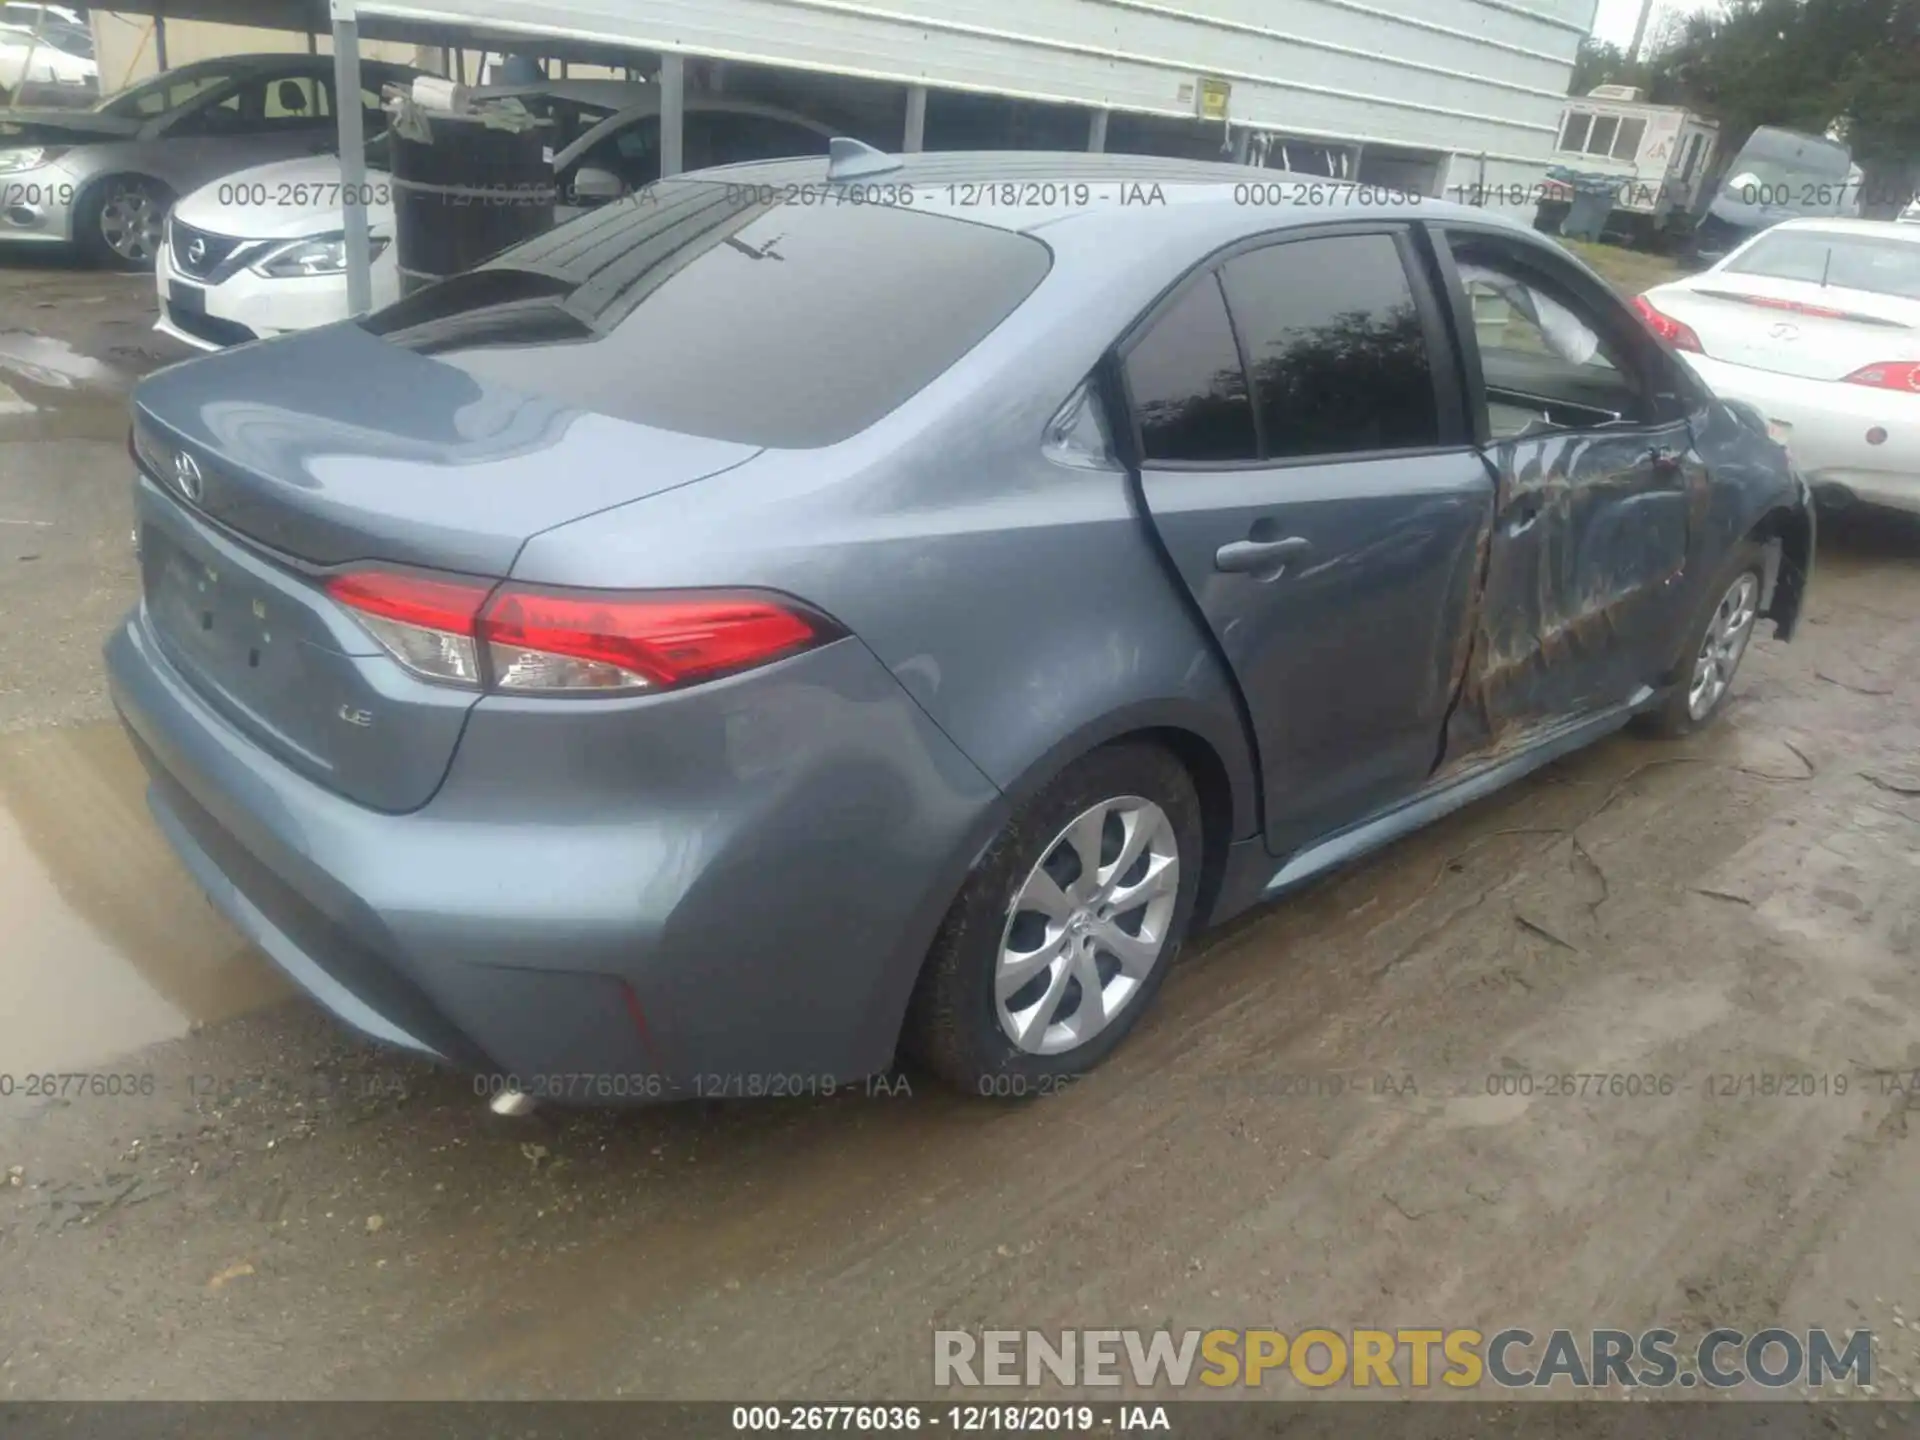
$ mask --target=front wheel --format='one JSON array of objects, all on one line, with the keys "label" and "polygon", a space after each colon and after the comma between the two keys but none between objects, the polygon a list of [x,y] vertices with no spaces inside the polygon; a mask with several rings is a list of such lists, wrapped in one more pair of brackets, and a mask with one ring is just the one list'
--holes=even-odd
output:
[{"label": "front wheel", "polygon": [[75,217],[75,238],[91,260],[106,268],[133,271],[153,269],[163,239],[165,220],[174,196],[158,180],[138,175],[111,176],[88,193]]},{"label": "front wheel", "polygon": [[1102,1062],[1126,1038],[1162,984],[1190,923],[1202,862],[1203,832],[1197,795],[1185,768],[1171,754],[1153,745],[1129,743],[1104,748],[1080,759],[1016,812],[973,871],[943,923],[914,994],[907,1036],[909,1048],[942,1078],[969,1093],[1013,1097],[1041,1094]]},{"label": "front wheel", "polygon": [[1689,657],[1672,679],[1668,697],[1659,709],[1648,713],[1647,729],[1675,738],[1705,727],[1717,717],[1730,695],[1734,677],[1749,647],[1758,619],[1765,581],[1765,551],[1750,541],[1741,545],[1723,568],[1720,579],[1709,589],[1704,614],[1695,620],[1685,653]]}]

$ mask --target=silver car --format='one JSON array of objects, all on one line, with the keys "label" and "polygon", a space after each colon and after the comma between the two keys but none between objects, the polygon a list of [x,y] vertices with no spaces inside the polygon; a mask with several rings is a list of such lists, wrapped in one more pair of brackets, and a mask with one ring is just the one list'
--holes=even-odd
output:
[{"label": "silver car", "polygon": [[[111,96],[90,109],[16,109],[0,114],[0,240],[74,246],[99,263],[122,269],[150,269],[161,244],[163,223],[174,198],[240,168],[298,155],[324,153],[336,145],[332,58],[323,56],[274,54],[225,57],[174,69]],[[384,83],[407,83],[421,72],[388,63],[364,64],[362,101],[370,134],[385,124],[378,93]]]},{"label": "silver car", "polygon": [[1808,493],[1758,413],[1719,403],[1604,282],[1549,240],[1475,209],[1276,178],[1276,173],[1118,155],[877,155],[836,139],[835,158],[731,166],[659,183],[373,314],[150,375],[132,400],[143,600],[107,645],[114,698],[150,770],[155,819],[221,910],[324,1006],[368,1035],[475,1069],[477,1092],[609,1102],[823,1092],[886,1067],[901,1043],[967,1092],[1031,1096],[1097,1065],[1144,1015],[1187,934],[1286,892],[1628,723],[1679,736],[1714,720],[1761,621],[1792,635],[1814,558]]}]

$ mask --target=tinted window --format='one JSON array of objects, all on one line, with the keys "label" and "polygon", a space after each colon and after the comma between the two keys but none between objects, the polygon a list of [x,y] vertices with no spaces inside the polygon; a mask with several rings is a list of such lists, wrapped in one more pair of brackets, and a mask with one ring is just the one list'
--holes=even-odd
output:
[{"label": "tinted window", "polygon": [[1279,459],[1433,446],[1440,441],[1436,396],[1424,334],[1411,287],[1395,241],[1385,234],[1304,240],[1272,246],[1232,259],[1222,269],[1227,299],[1251,370],[1253,396],[1268,457]]},{"label": "tinted window", "polygon": [[1144,457],[1150,461],[1212,462],[1256,460],[1258,448],[1244,373],[1218,282],[1210,275],[1188,288],[1129,353],[1126,364],[1128,389],[1139,424]]},{"label": "tinted window", "polygon": [[210,137],[251,133],[260,128],[257,120],[249,121],[249,115],[256,117],[262,112],[263,92],[257,84],[232,92],[219,101],[181,115],[172,121],[166,133],[173,137]]},{"label": "tinted window", "polygon": [[785,448],[833,444],[881,419],[956,362],[1020,304],[1048,271],[1051,253],[1037,239],[972,222],[879,205],[813,207],[746,204],[719,183],[676,179],[599,210],[505,251],[487,265],[423,290],[362,322],[374,333],[503,385],[586,409],[687,433]]}]

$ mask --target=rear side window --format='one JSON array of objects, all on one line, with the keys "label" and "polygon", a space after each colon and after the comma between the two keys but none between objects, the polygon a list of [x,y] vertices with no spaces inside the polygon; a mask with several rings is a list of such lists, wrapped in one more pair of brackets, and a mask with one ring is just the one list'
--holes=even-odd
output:
[{"label": "rear side window", "polygon": [[1050,250],[1032,237],[968,221],[882,205],[751,204],[743,186],[676,179],[506,250],[484,266],[417,292],[362,322],[373,333],[499,384],[584,409],[685,433],[782,448],[832,445],[880,420],[953,365],[1025,300],[1051,267]]},{"label": "rear side window", "polygon": [[1274,245],[1230,259],[1221,272],[1227,299],[1251,371],[1253,399],[1267,458],[1279,460],[1434,447],[1441,442],[1434,377],[1414,293],[1394,238],[1384,234],[1307,239]]},{"label": "rear side window", "polygon": [[1149,462],[1217,463],[1254,460],[1259,458],[1253,414],[1241,361],[1217,278],[1211,273],[1190,286],[1133,347],[1126,361],[1127,385],[1139,426],[1143,458]]}]

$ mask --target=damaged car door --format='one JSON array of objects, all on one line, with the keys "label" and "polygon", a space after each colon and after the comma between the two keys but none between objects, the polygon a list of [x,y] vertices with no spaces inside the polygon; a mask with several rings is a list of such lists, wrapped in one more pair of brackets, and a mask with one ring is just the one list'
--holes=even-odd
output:
[{"label": "damaged car door", "polygon": [[1451,297],[1464,344],[1469,416],[1497,485],[1486,580],[1458,705],[1449,721],[1448,763],[1523,744],[1553,726],[1627,702],[1656,677],[1673,628],[1689,551],[1690,508],[1707,481],[1688,421],[1689,393],[1673,385],[1627,307],[1545,246],[1498,232],[1449,227],[1444,236]]},{"label": "damaged car door", "polygon": [[1239,682],[1259,749],[1269,848],[1279,855],[1407,799],[1433,772],[1460,668],[1493,495],[1490,477],[1468,431],[1454,351],[1421,237],[1410,225],[1327,226],[1258,239],[1193,274],[1144,319],[1123,347],[1122,362],[1143,499],[1159,538]]}]

